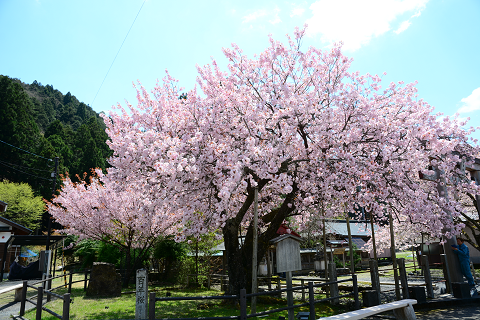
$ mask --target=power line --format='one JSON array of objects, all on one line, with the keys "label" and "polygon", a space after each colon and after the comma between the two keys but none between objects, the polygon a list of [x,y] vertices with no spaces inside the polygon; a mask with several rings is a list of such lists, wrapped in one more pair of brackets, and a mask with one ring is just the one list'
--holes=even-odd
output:
[{"label": "power line", "polygon": [[16,164],[15,164],[0,160],[0,164],[1,163],[8,165],[14,166],[26,169],[32,170],[46,172],[50,172],[48,173],[52,172],[51,170],[47,170],[35,168],[31,168],[29,167]]},{"label": "power line", "polygon": [[52,179],[50,179],[42,177],[32,174],[26,172],[18,169],[14,167],[8,165],[1,162],[0,161],[0,165],[1,165],[5,166],[22,173],[27,175],[32,176],[39,179],[50,181],[52,181]]},{"label": "power line", "polygon": [[15,146],[1,140],[0,141],[0,142],[5,144],[22,151],[35,156],[49,161],[53,161],[54,160],[50,159],[44,157],[28,151]]},{"label": "power line", "polygon": [[112,62],[101,84],[90,106],[93,107],[93,104],[96,98],[106,79],[117,57],[131,30],[138,16],[146,1],[147,0],[144,0],[141,7],[138,12],[133,22],[124,39],[120,47],[117,52],[117,53]]}]

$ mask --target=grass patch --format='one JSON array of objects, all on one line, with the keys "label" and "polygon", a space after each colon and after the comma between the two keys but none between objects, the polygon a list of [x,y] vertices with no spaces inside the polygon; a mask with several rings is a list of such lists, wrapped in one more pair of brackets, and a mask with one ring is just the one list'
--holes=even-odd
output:
[{"label": "grass patch", "polygon": [[[86,297],[83,288],[83,283],[76,283],[72,288],[71,297],[74,303],[70,305],[70,319],[83,319],[87,320],[100,319],[135,319],[135,294],[124,294],[119,297],[101,298]],[[166,301],[156,302],[156,318],[205,317],[237,316],[241,313],[238,304],[234,304],[229,300],[215,300]],[[149,290],[155,290],[157,297],[165,296],[168,291],[172,297],[203,296],[218,296],[223,294],[219,291],[213,290],[172,287],[149,286]],[[285,299],[269,296],[262,296],[257,298],[257,312],[286,307],[287,303]],[[316,308],[316,316],[321,317],[346,312],[346,306],[334,306],[328,303],[317,303]],[[62,300],[56,299],[44,305],[58,314],[62,314]],[[266,316],[258,319],[276,319],[280,316],[288,317],[288,312],[284,311]],[[57,319],[43,310],[41,319],[52,320]],[[29,319],[35,319],[35,310],[31,310],[26,313],[25,317]],[[309,311],[308,307],[295,308],[295,314],[300,311]],[[61,294],[67,292],[64,287],[54,292]],[[320,299],[325,297],[319,294],[314,297]],[[133,286],[123,291],[135,290]],[[250,302],[248,302],[247,312],[250,312]],[[302,302],[295,301],[296,305]],[[83,277],[79,274],[78,278]]]}]

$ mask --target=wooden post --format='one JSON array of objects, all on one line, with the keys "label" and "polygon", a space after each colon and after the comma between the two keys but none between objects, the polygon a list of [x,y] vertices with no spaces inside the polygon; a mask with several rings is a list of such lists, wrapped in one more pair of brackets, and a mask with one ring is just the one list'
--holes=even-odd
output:
[{"label": "wooden post", "polygon": [[[291,291],[292,287],[292,271],[287,271],[286,274],[286,282],[288,291],[287,292],[287,305],[288,307],[292,307],[293,305],[293,291]],[[293,309],[289,309],[288,312],[288,319],[290,320],[294,320],[294,311]]]},{"label": "wooden post", "polygon": [[268,279],[267,282],[269,292],[271,289],[271,284],[272,270],[271,266],[272,264],[270,258],[270,250],[271,249],[267,248],[267,277]]},{"label": "wooden post", "polygon": [[[324,278],[327,279],[328,279],[328,268],[329,270],[328,263],[327,251],[326,228],[326,222],[324,218],[323,221],[323,240],[324,266]],[[325,289],[327,299],[330,295],[330,292],[328,287],[326,288]],[[323,202],[322,204],[322,215],[324,215]]]},{"label": "wooden post", "polygon": [[211,276],[209,273],[207,276],[207,289],[210,290],[211,284]]},{"label": "wooden post", "polygon": [[451,284],[449,268],[447,260],[445,254],[440,254],[440,256],[442,264],[444,277],[445,279],[446,293],[452,293],[452,288]]},{"label": "wooden post", "polygon": [[57,254],[57,250],[58,252],[57,248],[53,249],[55,250],[54,253],[53,269],[53,277],[55,277],[56,266]]},{"label": "wooden post", "polygon": [[308,282],[309,296],[309,308],[310,314],[309,319],[316,319],[315,310],[315,305],[314,300],[315,302],[314,291],[313,282]]},{"label": "wooden post", "polygon": [[304,281],[305,280],[301,279],[302,294],[302,298],[301,301],[305,301],[305,290],[304,285],[305,287]]},{"label": "wooden post", "polygon": [[381,291],[379,277],[377,260],[371,259],[369,261],[370,274],[371,276],[372,289],[377,293],[378,297],[378,303],[381,304]]},{"label": "wooden post", "polygon": [[354,254],[353,249],[352,239],[350,225],[350,218],[347,211],[347,213],[346,220],[348,236],[349,247],[349,251],[351,267],[351,271],[352,275],[355,274]]},{"label": "wooden post", "polygon": [[357,275],[353,274],[355,275],[352,275],[352,280],[354,299],[354,306],[355,310],[356,310],[360,309],[360,305],[359,296],[358,286]]},{"label": "wooden post", "polygon": [[[329,282],[336,282],[337,280],[337,273],[335,263],[331,263],[330,265],[329,263]],[[338,283],[334,283],[329,285],[331,298],[332,297],[337,297],[339,296]],[[332,304],[337,304],[339,303],[339,299],[337,298],[332,300]]]},{"label": "wooden post", "polygon": [[247,320],[247,310],[246,295],[246,291],[245,289],[241,289],[240,292],[240,320]]},{"label": "wooden post", "polygon": [[427,297],[430,298],[434,298],[434,293],[433,291],[432,280],[429,265],[428,256],[424,255],[422,257],[423,267],[425,278],[426,287]]},{"label": "wooden post", "polygon": [[84,283],[84,291],[86,291],[87,287],[87,278],[88,270],[85,270]]},{"label": "wooden post", "polygon": [[43,301],[43,287],[41,286],[37,288],[37,294],[36,313],[36,320],[41,320],[42,309]]},{"label": "wooden post", "polygon": [[400,273],[400,277],[402,289],[402,293],[403,299],[409,299],[409,295],[407,277],[405,263],[405,259],[403,258],[399,258],[398,261],[399,269]]},{"label": "wooden post", "polygon": [[[279,278],[277,278],[277,290],[281,290],[281,279]],[[280,292],[278,295],[279,299],[280,298],[282,297],[282,293]]]},{"label": "wooden post", "polygon": [[63,305],[62,320],[69,320],[70,301],[70,293],[65,293],[63,297]]},{"label": "wooden post", "polygon": [[[252,292],[253,294],[257,293],[257,277],[258,265],[257,261],[258,241],[258,187],[255,187],[254,192],[254,210],[253,231],[253,235],[252,270]],[[256,296],[251,296],[251,313],[254,314],[256,313]]]},{"label": "wooden post", "polygon": [[391,255],[393,263],[393,267],[395,284],[395,288],[396,300],[401,300],[400,291],[400,287],[398,274],[397,265],[396,253],[394,236],[393,225],[393,217],[391,212],[389,215],[390,232],[391,236]]},{"label": "wooden post", "polygon": [[[50,291],[50,290],[52,287],[52,275],[50,274],[47,275],[48,278],[46,284],[46,290]],[[48,291],[47,293],[47,302],[50,302],[51,300],[51,295]]]},{"label": "wooden post", "polygon": [[28,287],[27,285],[28,281],[23,281],[23,284],[21,298],[20,312],[19,315],[22,316],[25,314],[26,296]]},{"label": "wooden post", "polygon": [[378,265],[377,253],[376,249],[375,234],[373,218],[373,213],[370,213],[371,232],[372,242],[373,248],[374,258]]},{"label": "wooden post", "polygon": [[71,293],[73,278],[73,274],[74,273],[70,272],[69,277],[68,289],[68,293]]},{"label": "wooden post", "polygon": [[155,320],[155,292],[151,292],[149,295],[149,320]]}]

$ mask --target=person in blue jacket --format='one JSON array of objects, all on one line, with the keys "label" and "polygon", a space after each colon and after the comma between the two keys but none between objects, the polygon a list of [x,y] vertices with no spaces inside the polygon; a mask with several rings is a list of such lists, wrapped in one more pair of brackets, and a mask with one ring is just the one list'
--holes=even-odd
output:
[{"label": "person in blue jacket", "polygon": [[461,272],[465,277],[467,280],[471,288],[475,288],[475,285],[474,280],[471,273],[470,266],[470,258],[469,251],[468,247],[464,244],[464,239],[459,237],[457,237],[457,246],[453,245],[452,244],[452,248],[457,255],[459,259]]}]

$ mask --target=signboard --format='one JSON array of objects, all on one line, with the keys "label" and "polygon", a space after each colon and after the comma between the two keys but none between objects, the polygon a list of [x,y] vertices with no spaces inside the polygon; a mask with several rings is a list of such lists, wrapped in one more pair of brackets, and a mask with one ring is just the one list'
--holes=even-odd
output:
[{"label": "signboard", "polygon": [[333,253],[336,254],[344,254],[345,252],[345,248],[335,248]]},{"label": "signboard", "polygon": [[301,264],[300,247],[300,243],[301,239],[299,240],[292,236],[293,237],[285,237],[276,243],[276,252],[277,272],[285,272],[301,270],[302,268]]},{"label": "signboard", "polygon": [[143,269],[139,269],[136,273],[136,302],[135,315],[135,319],[148,319],[148,279],[147,270]]}]

